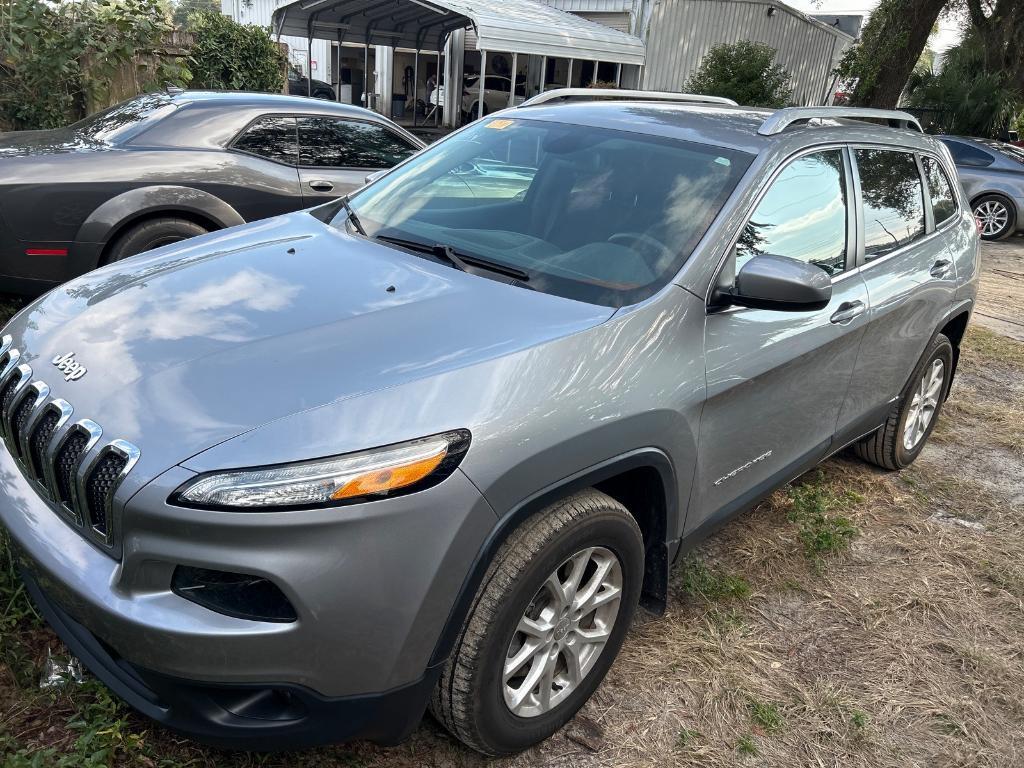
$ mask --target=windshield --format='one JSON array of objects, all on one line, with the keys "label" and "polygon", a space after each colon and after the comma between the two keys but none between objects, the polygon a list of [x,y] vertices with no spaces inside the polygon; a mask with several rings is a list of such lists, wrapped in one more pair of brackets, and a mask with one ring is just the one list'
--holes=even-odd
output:
[{"label": "windshield", "polygon": [[155,121],[175,110],[177,106],[170,96],[164,93],[154,93],[139,96],[111,107],[70,125],[68,129],[85,138],[113,143],[126,140],[136,135]]},{"label": "windshield", "polygon": [[[737,151],[623,131],[527,119],[494,118],[480,122],[425,151],[351,199],[351,206],[368,237],[398,238],[428,245],[448,245],[472,264],[472,257],[509,268],[506,273],[519,273],[530,288],[583,301],[616,307],[634,303],[654,293],[671,279],[703,235],[748,166],[753,156]],[[349,214],[339,205],[330,224],[351,229]]]}]

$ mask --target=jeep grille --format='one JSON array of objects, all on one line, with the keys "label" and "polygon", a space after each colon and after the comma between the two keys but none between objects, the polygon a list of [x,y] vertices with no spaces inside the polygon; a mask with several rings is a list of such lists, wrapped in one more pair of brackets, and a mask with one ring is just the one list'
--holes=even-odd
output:
[{"label": "jeep grille", "polygon": [[83,536],[111,550],[116,550],[115,535],[117,531],[113,501],[116,491],[138,459],[139,451],[135,446],[121,439],[107,440],[101,427],[90,419],[76,419],[73,407],[62,399],[50,397],[50,389],[44,381],[31,381],[32,371],[29,365],[19,364],[20,352],[11,347],[11,337],[5,336],[0,342],[0,435],[6,448],[39,494],[56,507]]}]

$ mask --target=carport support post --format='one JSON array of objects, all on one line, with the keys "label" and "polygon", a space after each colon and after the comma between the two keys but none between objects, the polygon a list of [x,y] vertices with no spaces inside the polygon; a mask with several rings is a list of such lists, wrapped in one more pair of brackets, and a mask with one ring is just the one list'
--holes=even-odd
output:
[{"label": "carport support post", "polygon": [[544,92],[546,83],[546,75],[547,55],[542,56],[541,66],[540,87],[539,92],[542,93]]},{"label": "carport support post", "polygon": [[[437,84],[436,89],[438,93],[438,98],[440,102],[442,72],[441,67],[441,51],[440,47],[437,51],[437,72],[436,76]],[[438,127],[439,116],[439,112],[442,107],[440,103],[435,105],[434,114],[434,127]],[[446,88],[449,87],[446,83]]]},{"label": "carport support post", "polygon": [[336,102],[341,103],[342,98],[341,94],[342,90],[342,78],[341,74],[342,66],[342,46],[344,35],[344,33],[340,28],[337,33],[337,83]]},{"label": "carport support post", "polygon": [[574,59],[570,58],[568,61],[568,73],[566,85],[568,87],[572,87],[572,78]]},{"label": "carport support post", "polygon": [[414,54],[414,72],[413,95],[413,127],[417,127],[418,84],[419,49],[417,48]]},{"label": "carport support post", "polygon": [[512,56],[511,75],[511,82],[508,106],[511,107],[515,106],[515,97],[517,74],[517,68],[518,64],[517,59],[517,52],[513,52]]},{"label": "carport support post", "polygon": [[312,78],[311,74],[312,40],[311,36],[307,38],[307,58],[306,62],[307,92],[307,96],[311,96],[311,90]]},{"label": "carport support post", "polygon": [[596,85],[597,81],[597,78],[599,62],[596,59],[594,62],[594,67],[591,85]]},{"label": "carport support post", "polygon": [[478,85],[478,119],[483,117],[485,88],[487,54],[486,50],[481,50],[481,70]]},{"label": "carport support post", "polygon": [[621,87],[621,82],[622,64],[618,63],[616,66],[616,76],[615,81],[616,87]]},{"label": "carport support post", "polygon": [[370,100],[368,92],[368,59],[369,43],[368,40],[364,43],[364,66],[363,89],[363,105],[366,109],[370,109]]}]

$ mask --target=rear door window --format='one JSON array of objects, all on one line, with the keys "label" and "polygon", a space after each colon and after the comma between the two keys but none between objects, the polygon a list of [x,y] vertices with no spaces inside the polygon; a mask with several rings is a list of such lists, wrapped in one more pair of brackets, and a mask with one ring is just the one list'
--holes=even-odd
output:
[{"label": "rear door window", "polygon": [[774,180],[741,233],[736,248],[736,270],[740,269],[746,261],[757,255],[769,254],[797,259],[819,267],[831,275],[840,274],[846,267],[847,237],[847,189],[842,149],[833,149],[802,156],[789,163]]},{"label": "rear door window", "polygon": [[375,169],[390,168],[416,152],[418,148],[399,135],[376,123],[328,117],[299,117],[298,124],[300,149],[299,154],[299,164],[304,167]]},{"label": "rear door window", "polygon": [[289,165],[295,165],[298,157],[298,144],[295,118],[282,116],[260,118],[250,125],[231,146],[235,149]]},{"label": "rear door window", "polygon": [[931,202],[935,225],[940,225],[954,216],[957,206],[951,184],[945,172],[937,160],[931,157],[924,156],[922,159],[928,191]]},{"label": "rear door window", "polygon": [[870,261],[903,247],[924,236],[925,232],[924,191],[914,154],[907,152],[877,149],[856,149],[855,153],[862,194],[866,260]]}]

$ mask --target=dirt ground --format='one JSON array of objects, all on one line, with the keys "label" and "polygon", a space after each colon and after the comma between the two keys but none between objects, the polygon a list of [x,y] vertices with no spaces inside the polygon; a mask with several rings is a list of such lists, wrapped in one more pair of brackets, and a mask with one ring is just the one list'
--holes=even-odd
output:
[{"label": "dirt ground", "polygon": [[999,333],[1024,342],[1024,244],[1024,235],[995,243],[985,243],[983,247],[984,261],[981,286],[979,294],[980,301],[974,315],[975,322]]},{"label": "dirt ground", "polygon": [[[846,455],[831,460],[724,528],[674,569],[668,612],[663,617],[640,615],[619,658],[595,696],[569,726],[544,744],[495,766],[900,766],[1024,766],[1024,343],[1024,253],[1024,238],[983,248],[982,300],[966,342],[957,382],[931,442],[913,467],[899,474],[875,470]],[[6,765],[103,765],[476,766],[487,762],[450,739],[428,716],[409,742],[391,749],[359,744],[283,756],[260,757],[202,750],[125,711],[95,686],[55,695],[37,693],[35,683],[48,646],[59,652],[59,643],[32,618],[13,585],[0,586],[0,651],[0,755],[7,749]]]}]

